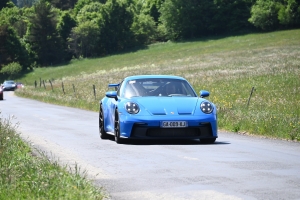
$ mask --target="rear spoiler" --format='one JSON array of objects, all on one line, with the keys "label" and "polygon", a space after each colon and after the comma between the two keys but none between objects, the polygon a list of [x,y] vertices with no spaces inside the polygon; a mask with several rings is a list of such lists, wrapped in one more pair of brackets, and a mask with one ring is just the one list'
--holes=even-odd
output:
[{"label": "rear spoiler", "polygon": [[120,83],[116,83],[118,84],[110,84],[109,83],[108,88],[114,87],[116,91],[117,91],[120,85]]}]

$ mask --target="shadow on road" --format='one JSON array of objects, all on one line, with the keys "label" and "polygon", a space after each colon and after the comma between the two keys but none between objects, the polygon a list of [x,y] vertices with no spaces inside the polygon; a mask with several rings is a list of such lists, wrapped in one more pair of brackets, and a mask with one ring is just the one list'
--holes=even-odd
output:
[{"label": "shadow on road", "polygon": [[[226,145],[231,144],[230,142],[226,141],[218,141],[218,138],[215,143],[211,144],[205,144],[200,142],[200,140],[196,139],[147,139],[141,140],[143,139],[124,139],[122,142],[123,145]],[[110,136],[108,140],[111,140],[113,143],[114,141],[114,137],[112,136]]]}]

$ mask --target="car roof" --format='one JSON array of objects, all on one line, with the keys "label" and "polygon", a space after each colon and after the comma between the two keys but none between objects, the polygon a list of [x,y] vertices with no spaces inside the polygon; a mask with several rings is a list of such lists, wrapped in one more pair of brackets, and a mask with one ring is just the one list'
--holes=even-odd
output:
[{"label": "car roof", "polygon": [[133,80],[138,79],[153,78],[168,78],[172,79],[185,80],[187,80],[183,78],[183,77],[171,75],[136,75],[132,76],[129,76],[124,79],[125,80]]}]

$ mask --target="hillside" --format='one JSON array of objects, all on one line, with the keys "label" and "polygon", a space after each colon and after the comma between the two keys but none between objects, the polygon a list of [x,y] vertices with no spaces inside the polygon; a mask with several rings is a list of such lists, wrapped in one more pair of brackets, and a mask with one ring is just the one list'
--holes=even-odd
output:
[{"label": "hillside", "polygon": [[[290,30],[277,32],[243,35],[224,38],[208,38],[196,41],[189,41],[176,43],[170,42],[153,44],[144,49],[109,56],[102,58],[75,60],[66,65],[36,69],[32,72],[19,79],[27,86],[22,90],[17,91],[16,94],[24,97],[33,98],[48,102],[91,110],[98,111],[99,101],[107,90],[107,84],[119,82],[126,76],[140,74],[171,74],[185,77],[194,87],[197,92],[201,89],[208,90],[211,94],[209,99],[218,106],[219,128],[240,133],[248,133],[278,138],[300,140],[300,56],[300,30]],[[252,88],[254,89],[253,95],[249,99]],[[36,80],[37,87],[33,86]]]}]

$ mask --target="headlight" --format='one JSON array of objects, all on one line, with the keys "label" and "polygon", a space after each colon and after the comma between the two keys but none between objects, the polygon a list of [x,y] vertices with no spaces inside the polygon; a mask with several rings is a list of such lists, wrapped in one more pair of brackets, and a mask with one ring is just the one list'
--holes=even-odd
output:
[{"label": "headlight", "polygon": [[140,110],[138,104],[137,104],[133,102],[127,102],[125,106],[125,108],[129,114],[137,114],[139,111]]},{"label": "headlight", "polygon": [[202,102],[200,106],[200,108],[202,111],[203,112],[207,114],[208,114],[212,113],[213,109],[213,107],[211,103],[209,102]]}]

